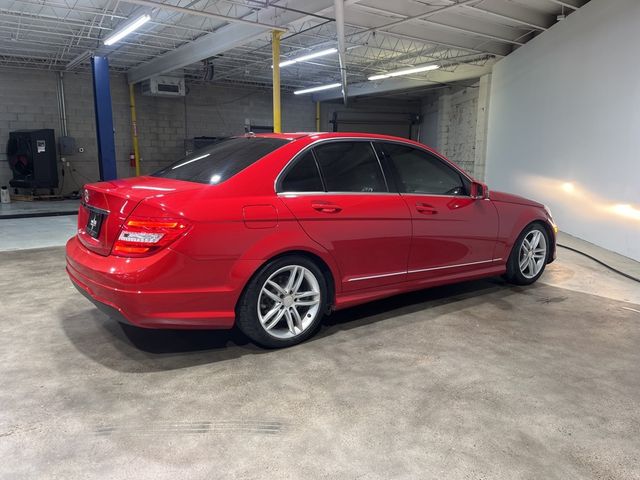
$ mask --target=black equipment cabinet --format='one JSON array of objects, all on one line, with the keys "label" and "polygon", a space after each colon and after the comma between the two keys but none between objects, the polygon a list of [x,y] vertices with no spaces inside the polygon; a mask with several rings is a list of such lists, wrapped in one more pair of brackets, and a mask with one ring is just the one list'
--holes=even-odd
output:
[{"label": "black equipment cabinet", "polygon": [[44,188],[53,189],[58,187],[58,173],[54,129],[43,129],[39,130],[22,130],[10,132],[7,147],[7,157],[14,177],[9,183],[11,187],[30,189]]}]

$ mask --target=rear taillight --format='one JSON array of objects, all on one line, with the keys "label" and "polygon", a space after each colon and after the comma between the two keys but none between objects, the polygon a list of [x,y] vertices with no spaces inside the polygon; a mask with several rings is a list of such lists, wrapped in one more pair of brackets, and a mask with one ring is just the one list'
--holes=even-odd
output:
[{"label": "rear taillight", "polygon": [[161,218],[160,219],[154,218],[130,217],[125,223],[121,230],[112,250],[112,254],[120,256],[133,257],[146,256],[168,246],[181,236],[188,230],[189,226],[184,220]]}]

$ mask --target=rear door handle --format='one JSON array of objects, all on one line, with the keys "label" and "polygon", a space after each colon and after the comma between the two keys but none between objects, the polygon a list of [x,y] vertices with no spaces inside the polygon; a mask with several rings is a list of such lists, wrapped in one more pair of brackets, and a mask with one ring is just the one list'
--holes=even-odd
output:
[{"label": "rear door handle", "polygon": [[319,203],[313,203],[311,204],[312,208],[320,212],[325,213],[337,213],[341,211],[342,209],[341,207],[335,204],[327,203],[321,203],[317,202]]},{"label": "rear door handle", "polygon": [[420,213],[424,214],[429,215],[437,214],[438,213],[437,209],[433,206],[425,203],[416,203],[416,210]]}]

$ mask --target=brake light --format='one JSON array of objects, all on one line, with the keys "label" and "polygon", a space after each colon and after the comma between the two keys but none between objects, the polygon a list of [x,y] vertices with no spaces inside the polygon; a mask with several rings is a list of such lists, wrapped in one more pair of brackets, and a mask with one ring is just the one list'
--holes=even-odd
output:
[{"label": "brake light", "polygon": [[120,256],[134,257],[141,256],[146,256],[166,247],[173,242],[187,231],[189,226],[184,220],[147,218],[133,217],[126,221],[113,247],[112,254]]},{"label": "brake light", "polygon": [[130,227],[155,228],[175,228],[179,225],[179,221],[158,221],[140,220],[132,219],[127,221],[126,225]]}]

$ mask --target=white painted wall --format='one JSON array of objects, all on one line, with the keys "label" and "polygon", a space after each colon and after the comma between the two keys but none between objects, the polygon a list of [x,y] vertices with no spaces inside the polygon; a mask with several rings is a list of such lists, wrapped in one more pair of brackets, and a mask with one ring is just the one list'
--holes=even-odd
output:
[{"label": "white painted wall", "polygon": [[491,188],[521,194],[541,201],[550,206],[561,229],[596,244],[640,261],[640,63],[637,56],[640,43],[640,2],[636,0],[592,0],[587,5],[496,64],[493,70],[489,116],[487,163],[487,180]]}]

